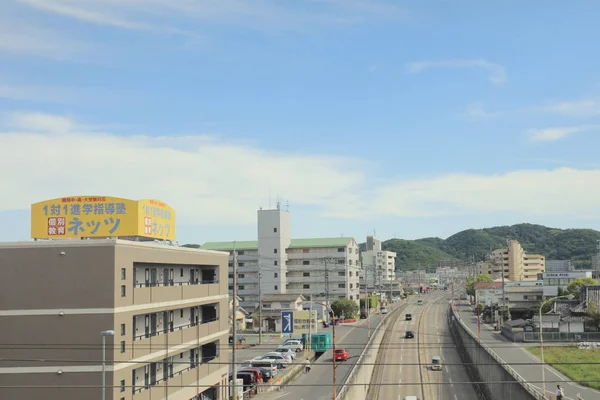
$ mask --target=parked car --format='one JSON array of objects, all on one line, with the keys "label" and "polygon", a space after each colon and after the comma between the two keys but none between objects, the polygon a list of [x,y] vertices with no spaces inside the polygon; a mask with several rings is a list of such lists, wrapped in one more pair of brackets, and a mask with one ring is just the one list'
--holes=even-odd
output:
[{"label": "parked car", "polygon": [[270,371],[273,378],[277,373],[279,368],[278,361],[271,359],[263,359],[259,356],[249,360],[245,361],[240,365],[245,368],[264,368]]},{"label": "parked car", "polygon": [[287,367],[288,362],[284,356],[279,354],[280,353],[272,354],[268,354],[268,353],[259,358],[262,360],[271,360],[275,362],[277,366],[278,369],[283,369]]},{"label": "parked car", "polygon": [[334,351],[334,360],[337,361],[347,361],[349,356],[348,353],[345,348],[336,348]]},{"label": "parked car", "polygon": [[382,307],[381,310],[381,314],[386,314],[388,313],[388,309],[386,307]]},{"label": "parked car", "polygon": [[258,368],[245,368],[238,370],[238,377],[241,372],[249,372],[253,374],[255,379],[256,383],[263,383],[263,376],[261,372]]},{"label": "parked car", "polygon": [[263,357],[269,355],[274,355],[281,356],[285,359],[287,363],[292,363],[293,361],[293,357],[288,353],[284,353],[278,352],[272,351],[274,352],[269,352],[264,355]]},{"label": "parked car", "polygon": [[368,316],[367,312],[363,311],[360,314],[360,319],[364,319],[368,318]]},{"label": "parked car", "polygon": [[406,331],[405,336],[405,338],[414,338],[414,332],[409,330],[410,331]]},{"label": "parked car", "polygon": [[296,352],[288,348],[278,348],[273,351],[275,352],[283,354],[287,356],[289,355],[292,359],[292,360],[296,358]]},{"label": "parked car", "polygon": [[302,344],[301,340],[297,339],[288,339],[282,343],[276,348],[281,349],[289,349],[293,351],[298,352],[302,351],[304,348],[303,344]]}]

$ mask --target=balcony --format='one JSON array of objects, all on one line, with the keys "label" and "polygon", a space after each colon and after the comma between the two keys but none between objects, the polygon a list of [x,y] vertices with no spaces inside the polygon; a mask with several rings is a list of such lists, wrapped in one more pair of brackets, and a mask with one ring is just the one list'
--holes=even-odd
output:
[{"label": "balcony", "polygon": [[147,338],[145,335],[135,337],[132,344],[133,350],[133,358],[139,358],[156,352],[163,351],[167,348],[195,341],[200,341],[209,336],[220,332],[227,329],[227,319],[222,320],[217,319],[197,324],[189,324],[174,328],[173,331],[163,331],[157,332]]},{"label": "balcony", "polygon": [[135,286],[133,292],[133,304],[138,305],[152,303],[174,301],[216,296],[222,294],[226,294],[226,291],[221,292],[220,285],[218,280],[212,281],[204,281],[192,284],[187,282],[174,283],[169,285],[165,285],[161,283],[157,283],[148,285],[144,283]]}]

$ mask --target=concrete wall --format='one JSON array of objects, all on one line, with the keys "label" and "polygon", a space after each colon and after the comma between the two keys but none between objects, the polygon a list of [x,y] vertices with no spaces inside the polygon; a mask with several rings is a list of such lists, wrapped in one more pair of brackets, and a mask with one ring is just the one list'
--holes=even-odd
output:
[{"label": "concrete wall", "polygon": [[[481,343],[463,324],[456,315],[450,312],[448,321],[453,338],[462,360],[465,364],[471,380],[482,383],[475,386],[479,393],[478,398],[489,400],[503,400],[507,399],[516,400],[523,400],[538,399],[533,393],[528,391],[526,382],[521,382],[516,372],[512,373],[502,365],[493,350]],[[492,382],[515,382],[513,383],[494,383]]]}]

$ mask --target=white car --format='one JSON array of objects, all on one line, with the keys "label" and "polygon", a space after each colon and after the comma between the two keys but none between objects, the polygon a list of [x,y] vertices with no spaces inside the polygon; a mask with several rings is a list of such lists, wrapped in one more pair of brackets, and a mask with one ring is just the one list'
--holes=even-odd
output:
[{"label": "white car", "polygon": [[286,356],[290,355],[289,356],[293,359],[292,360],[296,358],[296,352],[288,348],[278,348],[273,351],[279,353],[280,353]]},{"label": "white car", "polygon": [[381,314],[386,314],[388,313],[388,309],[386,307],[382,307],[381,310]]},{"label": "white car", "polygon": [[261,360],[271,360],[276,363],[278,368],[281,369],[286,368],[289,363],[285,356],[282,355],[278,353],[267,353],[261,357]]},{"label": "white car", "polygon": [[286,353],[274,352],[270,352],[263,355],[263,359],[268,356],[278,356],[283,357],[286,362],[288,363],[292,363],[293,361],[293,360],[292,356]]},{"label": "white car", "polygon": [[304,347],[301,341],[300,340],[292,339],[288,339],[277,347],[279,349],[289,349],[298,353],[304,349]]}]

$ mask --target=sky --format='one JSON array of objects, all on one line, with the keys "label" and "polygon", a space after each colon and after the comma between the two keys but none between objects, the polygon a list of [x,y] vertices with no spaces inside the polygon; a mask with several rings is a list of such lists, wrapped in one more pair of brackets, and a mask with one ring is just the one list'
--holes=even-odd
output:
[{"label": "sky", "polygon": [[4,194],[0,199],[1,241],[30,239],[30,204],[43,200],[74,195],[94,195],[160,199],[176,209],[179,243],[256,239],[256,210],[275,207],[278,198],[291,213],[293,237],[354,236],[360,241],[373,232],[380,238],[446,237],[464,229],[529,222],[560,228],[600,228],[600,161],[600,57],[597,51],[599,1],[519,1],[247,0],[9,0],[0,2],[0,182]]}]

